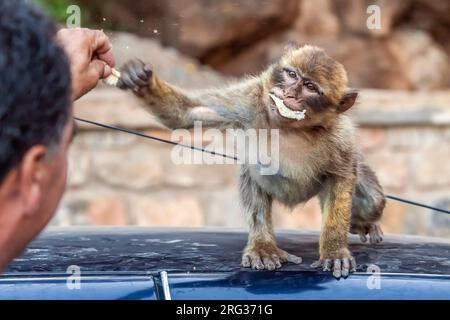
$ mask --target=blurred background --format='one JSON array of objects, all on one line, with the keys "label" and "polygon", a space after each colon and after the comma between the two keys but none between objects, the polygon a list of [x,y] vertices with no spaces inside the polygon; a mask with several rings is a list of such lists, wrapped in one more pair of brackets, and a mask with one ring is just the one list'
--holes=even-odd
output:
[{"label": "blurred background", "polygon": [[[129,59],[137,57],[152,64],[164,80],[189,88],[201,88],[221,84],[231,78],[260,72],[283,53],[283,47],[291,41],[301,44],[313,44],[323,47],[330,55],[344,64],[349,74],[350,86],[361,89],[360,101],[351,114],[359,126],[359,138],[362,150],[388,193],[450,209],[450,1],[444,0],[209,0],[101,0],[55,1],[38,0],[63,26],[68,16],[67,7],[75,3],[81,8],[81,27],[104,29],[113,41],[119,66]],[[171,146],[93,127],[82,125],[70,155],[69,190],[52,225],[119,225],[200,227],[207,226],[246,227],[245,219],[240,212],[237,189],[237,167],[233,165],[174,165],[170,159]],[[101,86],[75,104],[77,116],[97,121],[143,131],[150,134],[170,139],[170,132],[162,127],[146,112],[142,110],[133,95]],[[450,237],[450,216],[389,201],[383,219],[384,232]],[[321,218],[317,198],[291,211],[275,204],[274,224],[278,228],[320,229]],[[377,5],[380,10],[381,29],[370,29],[367,23],[374,11],[367,11],[370,5]]]}]

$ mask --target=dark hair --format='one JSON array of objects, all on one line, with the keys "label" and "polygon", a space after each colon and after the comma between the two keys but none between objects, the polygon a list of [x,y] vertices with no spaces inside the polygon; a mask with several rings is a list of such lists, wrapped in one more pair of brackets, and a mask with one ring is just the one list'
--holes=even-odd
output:
[{"label": "dark hair", "polygon": [[21,0],[0,0],[0,184],[6,176],[7,173],[20,163],[25,153],[34,145],[41,145],[50,146],[60,142],[63,130],[68,119],[71,105],[71,80],[69,63],[64,51],[55,41],[56,27],[54,23],[33,5]]}]

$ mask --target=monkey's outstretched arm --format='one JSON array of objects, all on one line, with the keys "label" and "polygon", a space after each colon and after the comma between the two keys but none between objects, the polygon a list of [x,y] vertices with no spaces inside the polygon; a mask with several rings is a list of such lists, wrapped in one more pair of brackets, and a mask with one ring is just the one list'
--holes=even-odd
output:
[{"label": "monkey's outstretched arm", "polygon": [[261,92],[262,86],[258,79],[250,79],[243,83],[225,88],[197,91],[185,91],[167,83],[155,75],[149,66],[138,60],[134,60],[126,64],[123,68],[117,86],[122,89],[132,89],[137,96],[141,98],[154,115],[158,117],[163,124],[171,128],[191,128],[195,121],[202,121],[202,126],[227,127],[240,127],[244,124],[252,123],[256,116],[258,105],[255,101],[260,101],[262,96]]}]

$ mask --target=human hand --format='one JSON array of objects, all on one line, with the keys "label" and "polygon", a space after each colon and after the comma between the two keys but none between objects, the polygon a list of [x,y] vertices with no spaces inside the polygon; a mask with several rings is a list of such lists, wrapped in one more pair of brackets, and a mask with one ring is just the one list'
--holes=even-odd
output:
[{"label": "human hand", "polygon": [[71,67],[72,79],[73,100],[77,100],[91,90],[97,86],[99,80],[107,77],[111,74],[111,70],[115,65],[115,59],[109,39],[104,32],[97,30],[93,30],[82,28],[75,28],[73,29],[61,29],[57,34],[57,40],[64,49],[69,59]]}]

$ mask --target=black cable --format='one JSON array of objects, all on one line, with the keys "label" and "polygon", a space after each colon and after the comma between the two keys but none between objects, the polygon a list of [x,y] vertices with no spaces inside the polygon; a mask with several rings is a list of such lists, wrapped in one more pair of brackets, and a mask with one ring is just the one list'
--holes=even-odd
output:
[{"label": "black cable", "polygon": [[390,195],[386,195],[386,198],[397,201],[412,205],[436,211],[448,214],[450,214],[450,211],[448,210],[443,209],[431,206],[417,202]]},{"label": "black cable", "polygon": [[224,158],[228,158],[233,160],[238,161],[238,158],[219,153],[201,148],[196,147],[175,142],[161,138],[148,135],[135,131],[127,129],[100,123],[89,120],[79,118],[75,117],[75,120],[86,123],[101,127],[108,129],[119,131],[130,134],[153,140],[173,145],[181,146],[186,148],[190,148],[190,149],[199,151],[213,155],[220,156]]},{"label": "black cable", "polygon": [[[208,150],[192,146],[179,143],[153,136],[144,134],[139,132],[127,129],[100,123],[89,120],[79,118],[75,117],[75,120],[93,125],[104,128],[122,132],[153,140],[169,144],[174,145],[180,146],[207,153],[231,159],[238,161],[238,157],[234,157]],[[450,214],[450,211],[425,204],[413,201],[395,196],[390,195],[386,195],[386,198],[411,205],[428,209],[443,213]]]}]

